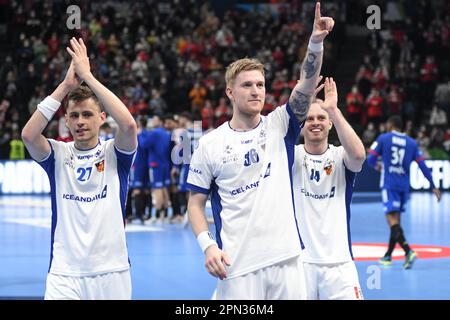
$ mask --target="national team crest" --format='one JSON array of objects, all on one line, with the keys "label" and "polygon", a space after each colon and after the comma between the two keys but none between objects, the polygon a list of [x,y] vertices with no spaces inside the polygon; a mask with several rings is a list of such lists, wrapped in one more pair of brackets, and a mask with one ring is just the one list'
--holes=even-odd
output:
[{"label": "national team crest", "polygon": [[104,170],[104,160],[101,161],[97,163],[95,163],[95,165],[97,169],[98,172],[103,172]]},{"label": "national team crest", "polygon": [[332,163],[328,158],[327,161],[325,163],[324,169],[326,173],[326,175],[330,175],[331,174],[333,169],[333,165]]}]

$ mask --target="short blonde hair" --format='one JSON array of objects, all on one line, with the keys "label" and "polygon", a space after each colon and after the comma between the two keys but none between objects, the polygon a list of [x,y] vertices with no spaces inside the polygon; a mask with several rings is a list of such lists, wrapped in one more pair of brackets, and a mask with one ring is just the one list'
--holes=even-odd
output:
[{"label": "short blonde hair", "polygon": [[264,77],[265,73],[264,70],[264,66],[258,59],[250,58],[244,58],[235,61],[229,65],[226,69],[225,77],[226,85],[231,86],[238,75],[240,73],[243,71],[248,71],[257,70],[261,72]]}]

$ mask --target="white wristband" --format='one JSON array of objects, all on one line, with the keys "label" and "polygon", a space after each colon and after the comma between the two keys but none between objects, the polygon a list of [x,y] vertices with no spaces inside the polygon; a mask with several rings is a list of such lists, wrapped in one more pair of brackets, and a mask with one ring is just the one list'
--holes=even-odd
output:
[{"label": "white wristband", "polygon": [[217,243],[214,239],[212,235],[209,231],[203,231],[197,236],[197,240],[203,252],[205,252],[207,248],[211,246],[212,245],[217,245]]},{"label": "white wristband", "polygon": [[318,43],[311,42],[311,40],[310,40],[308,45],[308,49],[314,52],[322,52],[323,50],[323,41]]},{"label": "white wristband", "polygon": [[61,104],[62,103],[49,96],[48,95],[45,99],[38,104],[37,108],[44,116],[48,121],[50,121],[54,114],[59,108]]}]

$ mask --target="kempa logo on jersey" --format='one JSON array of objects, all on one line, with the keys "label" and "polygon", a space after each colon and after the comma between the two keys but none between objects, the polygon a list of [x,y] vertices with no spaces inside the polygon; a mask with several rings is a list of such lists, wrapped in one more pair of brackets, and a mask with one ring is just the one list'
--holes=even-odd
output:
[{"label": "kempa logo on jersey", "polygon": [[78,160],[82,160],[84,159],[89,160],[89,159],[94,157],[94,155],[90,154],[88,155],[77,155]]},{"label": "kempa logo on jersey", "polygon": [[63,199],[76,201],[85,202],[92,202],[97,200],[106,198],[107,194],[107,185],[105,185],[105,186],[102,191],[102,192],[93,196],[80,196],[72,194],[63,194]]},{"label": "kempa logo on jersey", "polygon": [[84,159],[88,160],[94,157],[97,158],[101,157],[102,153],[102,150],[100,149],[98,150],[97,150],[95,154],[79,155],[77,155],[78,160],[82,160]]}]

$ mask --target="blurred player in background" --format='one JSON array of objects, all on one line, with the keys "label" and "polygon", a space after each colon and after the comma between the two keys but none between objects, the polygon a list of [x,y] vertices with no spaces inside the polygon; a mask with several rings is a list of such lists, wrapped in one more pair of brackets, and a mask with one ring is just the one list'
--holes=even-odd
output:
[{"label": "blurred player in background", "polygon": [[[404,269],[410,269],[418,256],[409,246],[400,223],[400,215],[403,211],[409,196],[410,182],[410,165],[412,161],[416,161],[423,174],[429,182],[433,192],[439,202],[441,197],[440,190],[435,186],[429,169],[426,165],[422,153],[414,139],[401,132],[403,125],[401,117],[395,114],[388,119],[386,126],[388,132],[379,136],[369,149],[368,164],[372,167],[381,172],[380,185],[384,210],[390,230],[389,246],[387,251],[384,256],[378,261],[383,265],[392,265],[392,253],[397,242],[402,247],[405,252],[405,260],[403,266]],[[377,162],[378,158],[381,158],[381,162]]]},{"label": "blurred player in background", "polygon": [[168,189],[171,183],[170,171],[171,165],[170,153],[171,143],[171,135],[164,127],[163,117],[155,114],[152,118],[152,129],[148,135],[142,141],[142,146],[147,152],[148,157],[149,177],[151,188],[153,202],[155,210],[155,217],[157,221],[163,222],[166,217],[167,219],[169,203],[169,193]]},{"label": "blurred player in background", "polygon": [[[134,215],[144,224],[146,217],[145,211],[148,206],[149,210],[149,216],[151,216],[152,206],[152,202],[149,178],[148,158],[147,149],[143,148],[143,142],[150,133],[147,129],[147,118],[144,116],[140,116],[137,121],[138,135],[137,134],[138,144],[135,160],[134,161],[130,173],[130,180],[131,198],[129,202],[130,206],[134,207]],[[131,222],[132,218],[130,215],[127,222]]]}]

